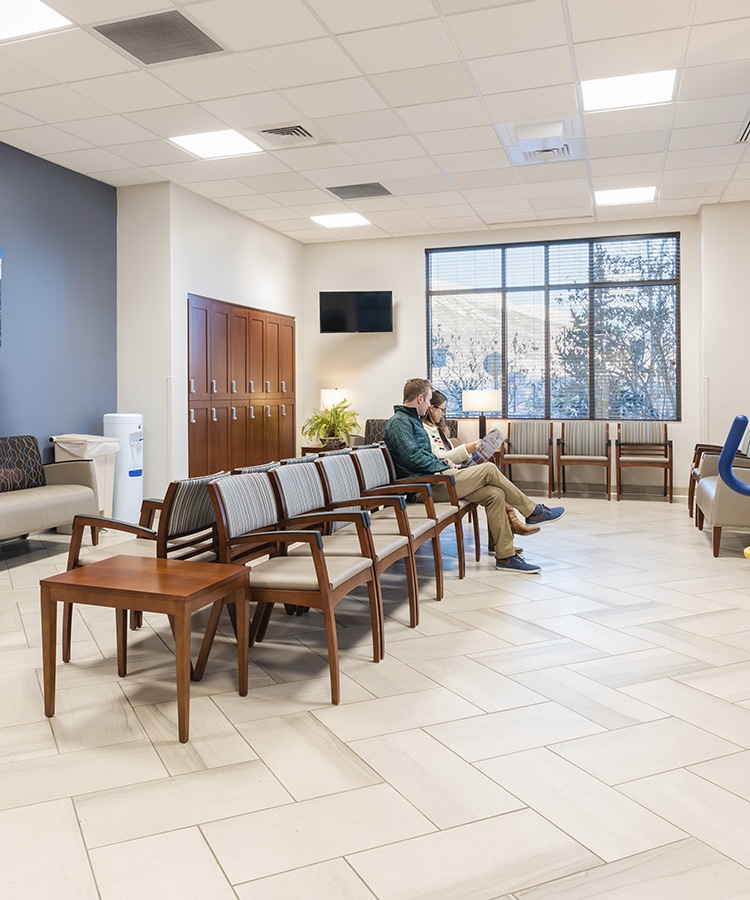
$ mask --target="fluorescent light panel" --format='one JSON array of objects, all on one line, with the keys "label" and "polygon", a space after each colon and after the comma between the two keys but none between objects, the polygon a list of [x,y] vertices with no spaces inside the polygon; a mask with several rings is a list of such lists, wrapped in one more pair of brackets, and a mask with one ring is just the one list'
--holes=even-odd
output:
[{"label": "fluorescent light panel", "polygon": [[72,25],[72,22],[38,0],[0,0],[0,40],[21,37],[51,31]]},{"label": "fluorescent light panel", "polygon": [[605,78],[581,82],[581,87],[584,111],[589,112],[610,109],[630,108],[671,102],[673,95],[676,69],[625,76]]},{"label": "fluorescent light panel", "polygon": [[210,159],[246,155],[259,152],[264,152],[262,148],[233,129],[173,137],[169,138],[170,141],[198,157],[204,159]]},{"label": "fluorescent light panel", "polygon": [[328,228],[342,228],[359,226],[372,224],[365,218],[357,213],[343,213],[341,214],[336,214],[316,216],[310,217],[314,222]]},{"label": "fluorescent light panel", "polygon": [[595,204],[598,206],[605,206],[631,204],[649,202],[655,200],[656,194],[656,186],[649,186],[647,187],[641,187],[607,190],[595,191]]}]

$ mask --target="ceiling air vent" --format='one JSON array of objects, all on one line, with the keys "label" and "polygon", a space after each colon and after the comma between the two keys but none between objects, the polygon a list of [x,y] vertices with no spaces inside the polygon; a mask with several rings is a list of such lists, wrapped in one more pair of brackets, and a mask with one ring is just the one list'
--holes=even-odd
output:
[{"label": "ceiling air vent", "polygon": [[750,120],[748,120],[744,126],[736,142],[737,143],[746,143],[750,138]]},{"label": "ceiling air vent", "polygon": [[523,166],[586,158],[581,124],[577,116],[566,116],[559,120],[536,123],[504,123],[495,125],[495,129],[510,160],[515,166]]},{"label": "ceiling air vent", "polygon": [[129,54],[147,65],[173,60],[189,58],[225,50],[221,46],[203,32],[178,11],[172,11],[95,26],[93,30],[103,36]]},{"label": "ceiling air vent", "polygon": [[263,129],[261,129],[258,133],[266,138],[266,140],[275,145],[284,147],[295,146],[311,143],[317,143],[318,139],[302,125],[295,125]]},{"label": "ceiling air vent", "polygon": [[368,183],[347,185],[325,188],[330,192],[342,200],[350,200],[386,196],[391,196],[391,192],[385,188],[382,184],[376,182],[374,183]]}]

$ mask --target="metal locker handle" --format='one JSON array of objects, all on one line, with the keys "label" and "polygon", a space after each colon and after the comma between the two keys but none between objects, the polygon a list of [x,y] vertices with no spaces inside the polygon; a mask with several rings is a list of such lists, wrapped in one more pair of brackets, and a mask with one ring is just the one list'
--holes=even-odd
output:
[{"label": "metal locker handle", "polygon": [[233,379],[231,382],[231,392],[233,393],[237,393],[236,380]]},{"label": "metal locker handle", "polygon": [[265,382],[266,386],[266,393],[270,393],[271,391],[271,384],[270,380]]},{"label": "metal locker handle", "polygon": [[195,424],[196,422],[195,415],[195,411],[194,409],[190,409],[190,424]]},{"label": "metal locker handle", "polygon": [[280,383],[281,391],[282,393],[286,393],[286,385],[285,381],[281,381]]},{"label": "metal locker handle", "polygon": [[236,407],[232,407],[232,420],[236,421],[237,419],[237,414]]},{"label": "metal locker handle", "polygon": [[255,392],[254,386],[254,382],[255,381],[251,380],[248,382],[249,386],[249,390],[250,394]]},{"label": "metal locker handle", "polygon": [[254,419],[255,418],[255,414],[254,407],[250,407],[249,410],[249,417],[250,419]]},{"label": "metal locker handle", "polygon": [[282,416],[286,416],[286,409],[284,404],[282,404],[281,407],[281,414]]},{"label": "metal locker handle", "polygon": [[270,405],[265,407],[266,411],[266,417],[271,417],[271,409]]},{"label": "metal locker handle", "polygon": [[190,380],[189,378],[189,392],[191,393],[195,393],[195,380],[191,378]]},{"label": "metal locker handle", "polygon": [[218,420],[216,412],[216,408],[212,408],[212,420],[213,422],[217,422]]},{"label": "metal locker handle", "polygon": [[216,380],[211,379],[211,389],[212,393],[217,393]]}]

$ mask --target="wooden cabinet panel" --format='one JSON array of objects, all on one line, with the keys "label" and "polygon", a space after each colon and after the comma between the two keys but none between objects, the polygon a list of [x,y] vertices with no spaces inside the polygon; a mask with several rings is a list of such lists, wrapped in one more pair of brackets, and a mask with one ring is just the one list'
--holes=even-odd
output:
[{"label": "wooden cabinet panel", "polygon": [[294,409],[295,381],[295,323],[292,317],[250,309],[195,295],[189,295],[188,369],[189,373],[189,473],[191,477],[248,465],[256,465],[294,455],[296,440]]}]

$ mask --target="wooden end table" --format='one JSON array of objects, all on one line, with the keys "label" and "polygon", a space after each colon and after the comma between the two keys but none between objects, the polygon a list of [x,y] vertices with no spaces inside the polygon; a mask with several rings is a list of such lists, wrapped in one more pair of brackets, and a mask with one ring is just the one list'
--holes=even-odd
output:
[{"label": "wooden end table", "polygon": [[246,696],[248,689],[249,604],[249,569],[244,566],[129,556],[116,556],[40,580],[44,695],[45,715],[51,717],[55,713],[57,612],[57,604],[68,602],[115,608],[116,619],[118,676],[127,675],[127,610],[162,613],[172,617],[175,643],[179,741],[185,743],[189,738],[189,706],[191,618],[192,612],[234,594],[236,606],[238,661],[238,685],[240,696]]}]

